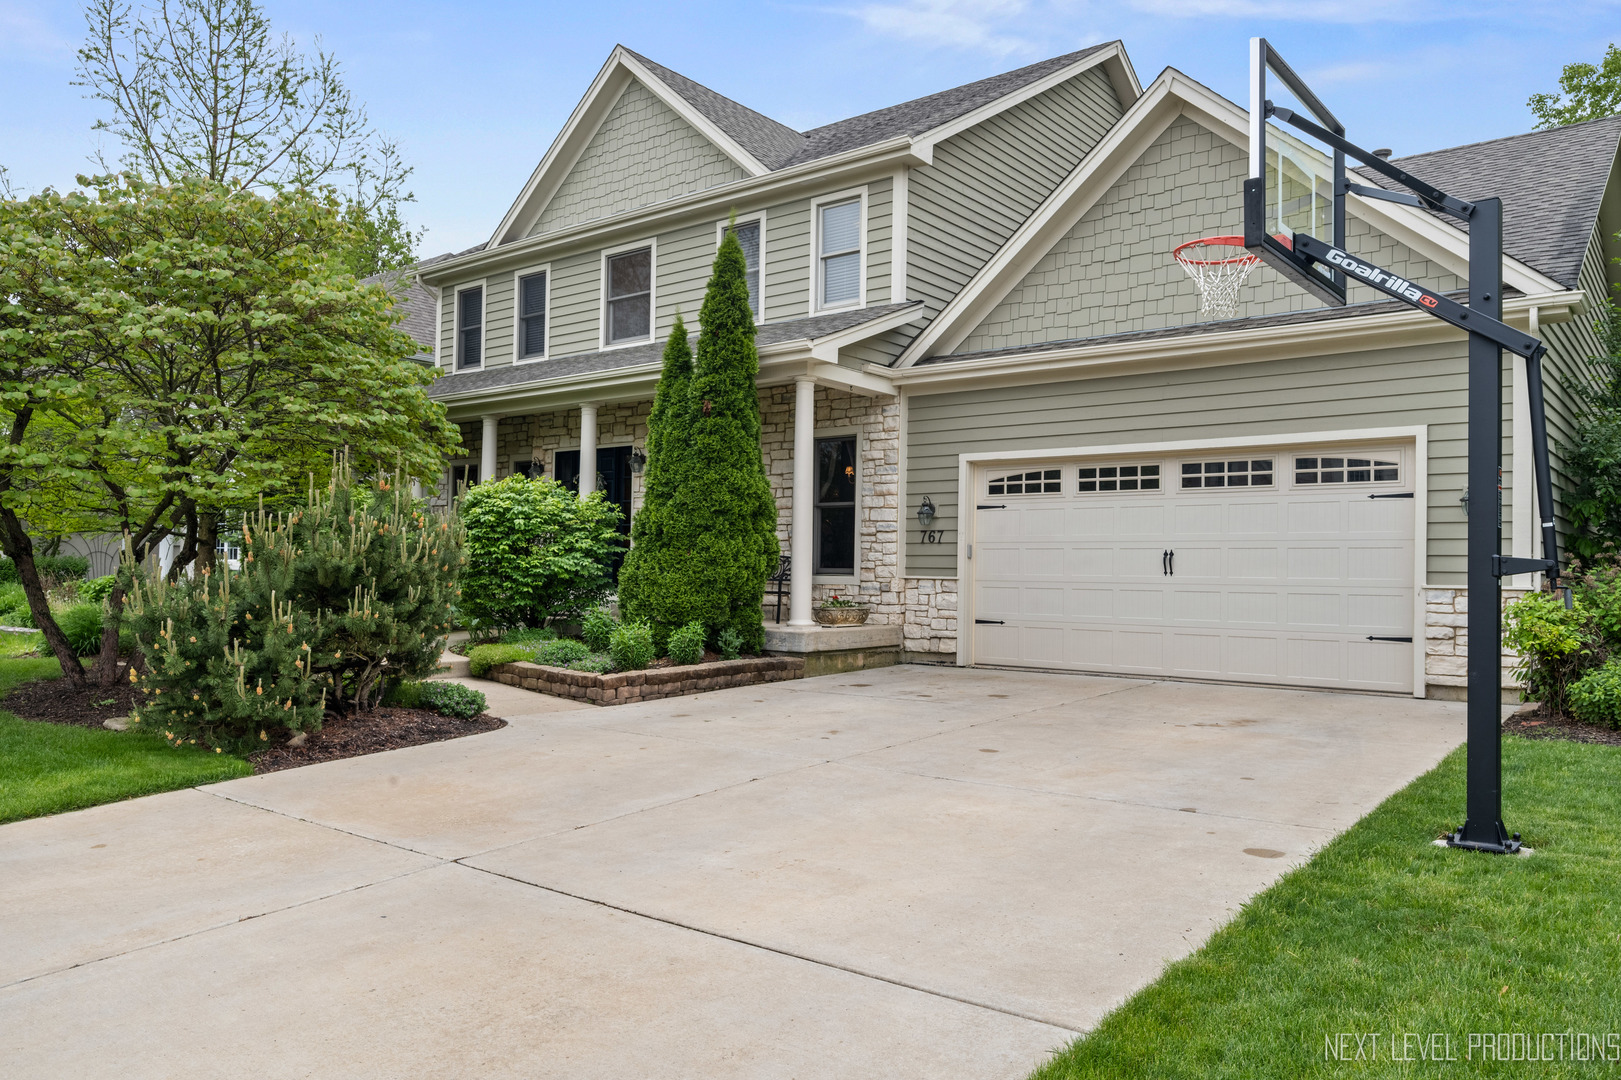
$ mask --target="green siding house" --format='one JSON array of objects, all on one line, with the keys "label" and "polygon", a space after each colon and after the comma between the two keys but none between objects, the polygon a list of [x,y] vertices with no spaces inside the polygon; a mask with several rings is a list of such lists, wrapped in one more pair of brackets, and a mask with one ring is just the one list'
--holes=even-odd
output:
[{"label": "green siding house", "polygon": [[[1246,111],[1171,68],[1142,88],[1120,42],[1111,42],[807,132],[795,131],[621,46],[613,53],[485,245],[418,265],[401,293],[408,326],[441,374],[430,391],[461,425],[465,456],[449,462],[440,488],[523,472],[603,491],[633,515],[640,499],[638,464],[663,341],[678,311],[695,317],[716,246],[732,214],[748,259],[759,332],[763,448],[790,562],[787,609],[773,639],[782,649],[816,649],[812,605],[835,591],[870,605],[872,633],[907,659],[1437,695],[1460,695],[1467,644],[1463,615],[1465,339],[1444,325],[1354,286],[1347,307],[1327,308],[1262,265],[1246,281],[1236,318],[1210,319],[1170,250],[1188,239],[1241,233]],[[1621,117],[1400,159],[1408,169],[1467,199],[1500,194],[1506,211],[1505,317],[1550,341],[1550,428],[1556,439],[1571,427],[1570,386],[1597,348],[1590,326],[1616,277]],[[1467,263],[1467,238],[1448,222],[1411,207],[1350,197],[1350,249],[1435,288],[1458,289]],[[1523,366],[1505,361],[1504,552],[1531,554],[1535,536]]]}]

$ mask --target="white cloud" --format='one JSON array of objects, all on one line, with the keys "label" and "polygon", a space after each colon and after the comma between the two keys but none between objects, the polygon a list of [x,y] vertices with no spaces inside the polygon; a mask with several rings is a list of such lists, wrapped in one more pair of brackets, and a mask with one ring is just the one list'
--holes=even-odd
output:
[{"label": "white cloud", "polygon": [[900,3],[870,4],[841,12],[858,19],[875,32],[928,46],[945,47],[984,52],[999,57],[1036,52],[1040,47],[1037,42],[1002,31],[1005,25],[1018,19],[1028,8],[1027,0],[906,0]]}]

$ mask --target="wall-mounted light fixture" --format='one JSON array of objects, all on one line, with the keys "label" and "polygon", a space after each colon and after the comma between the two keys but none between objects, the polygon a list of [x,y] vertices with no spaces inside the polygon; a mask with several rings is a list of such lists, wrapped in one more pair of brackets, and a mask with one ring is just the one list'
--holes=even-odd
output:
[{"label": "wall-mounted light fixture", "polygon": [[1461,496],[1459,501],[1464,515],[1467,521],[1469,511],[1470,496],[1467,487]]},{"label": "wall-mounted light fixture", "polygon": [[929,496],[925,495],[922,500],[917,513],[919,524],[924,528],[928,528],[936,516],[936,509]]},{"label": "wall-mounted light fixture", "polygon": [[642,473],[648,460],[645,453],[642,449],[638,448],[632,451],[629,458],[629,462],[632,472],[638,475]]}]

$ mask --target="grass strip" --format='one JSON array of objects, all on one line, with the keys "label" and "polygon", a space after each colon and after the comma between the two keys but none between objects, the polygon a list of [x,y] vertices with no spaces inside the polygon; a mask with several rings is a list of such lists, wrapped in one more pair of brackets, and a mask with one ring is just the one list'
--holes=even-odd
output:
[{"label": "grass strip", "polygon": [[[1609,1061],[1481,1059],[1513,1042],[1470,1043],[1471,1033],[1589,1033],[1604,1037],[1621,1031],[1621,748],[1507,737],[1504,743],[1505,822],[1537,850],[1531,857],[1512,858],[1431,847],[1431,840],[1459,822],[1464,802],[1464,750],[1460,748],[1257,897],[1195,954],[1178,962],[1034,1074],[1035,1080],[1126,1077],[1255,1080],[1309,1077],[1621,1076],[1616,1039],[1609,1042]],[[1361,1043],[1328,1042],[1342,1032],[1363,1035]],[[1450,1043],[1416,1040],[1436,1033],[1450,1037]],[[1546,1040],[1529,1053],[1556,1052]]]}]

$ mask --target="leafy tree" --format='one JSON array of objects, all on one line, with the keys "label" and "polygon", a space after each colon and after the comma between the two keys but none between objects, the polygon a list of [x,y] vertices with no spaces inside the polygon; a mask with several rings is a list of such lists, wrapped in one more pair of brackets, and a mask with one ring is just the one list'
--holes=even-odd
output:
[{"label": "leafy tree", "polygon": [[598,491],[582,499],[552,479],[512,476],[500,481],[482,483],[468,490],[460,499],[460,512],[467,531],[467,567],[463,575],[461,610],[479,620],[498,626],[541,626],[547,618],[576,615],[603,599],[612,588],[612,558],[624,541],[618,530],[619,510]]},{"label": "leafy tree", "polygon": [[649,417],[645,451],[647,459],[643,474],[643,502],[631,522],[631,547],[619,572],[618,597],[623,610],[652,624],[661,643],[675,625],[683,625],[676,616],[686,608],[681,600],[669,597],[677,584],[668,577],[670,557],[662,522],[681,471],[678,460],[688,445],[679,426],[687,420],[693,373],[692,353],[685,324],[678,312],[663,354],[663,365]]},{"label": "leafy tree", "polygon": [[1572,553],[1588,565],[1603,557],[1621,551],[1621,309],[1612,304],[1596,325],[1605,353],[1592,360],[1599,376],[1593,384],[1575,382],[1570,387],[1584,406],[1569,444],[1562,445],[1566,471],[1573,482],[1563,501],[1572,526],[1566,542]]},{"label": "leafy tree", "polygon": [[[42,593],[29,579],[32,550],[21,523],[49,519],[95,531],[125,531],[138,559],[167,535],[183,539],[178,565],[211,567],[219,522],[267,499],[297,498],[311,473],[325,477],[335,453],[347,448],[359,469],[375,476],[398,466],[414,476],[434,473],[460,437],[423,389],[433,375],[409,360],[417,345],[398,329],[387,289],[357,283],[337,258],[348,234],[336,196],[289,190],[269,199],[243,188],[190,177],[162,187],[132,177],[83,179],[92,194],[47,192],[24,201],[0,203],[0,418],[10,438],[0,453],[0,547],[16,561],[34,615],[71,683],[83,677],[76,661],[58,651]],[[116,628],[123,592],[115,589],[97,679],[116,675]]]},{"label": "leafy tree", "polygon": [[1534,93],[1528,101],[1528,106],[1537,119],[1536,128],[1541,129],[1611,116],[1621,111],[1621,48],[1612,42],[1608,47],[1600,65],[1578,62],[1566,64],[1559,80],[1560,93]]},{"label": "leafy tree", "polygon": [[[138,9],[128,0],[91,0],[86,10],[87,39],[78,52],[78,85],[109,110],[94,128],[111,134],[124,146],[117,165],[155,183],[172,184],[185,177],[200,177],[264,192],[344,182],[344,215],[351,225],[345,259],[350,271],[362,277],[409,265],[420,236],[404,223],[400,206],[415,199],[404,186],[413,170],[402,162],[397,144],[378,134],[344,82],[338,60],[318,48],[313,58],[300,53],[286,35],[276,38],[264,9],[252,0],[160,0]],[[115,169],[97,154],[103,172]]]},{"label": "leafy tree", "polygon": [[0,199],[10,200],[18,197],[10,179],[8,170],[4,165],[0,165]]},{"label": "leafy tree", "polygon": [[667,420],[653,447],[661,453],[674,444],[682,448],[671,464],[668,501],[655,518],[657,574],[650,573],[637,597],[637,617],[661,623],[663,635],[696,619],[704,622],[711,637],[735,628],[751,651],[763,648],[762,599],[765,583],[777,562],[776,509],[761,455],[755,329],[746,280],[746,261],[734,231],[729,228],[716,256],[700,314],[701,328],[692,385],[683,409]]}]

